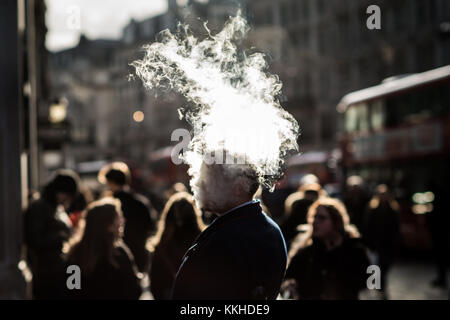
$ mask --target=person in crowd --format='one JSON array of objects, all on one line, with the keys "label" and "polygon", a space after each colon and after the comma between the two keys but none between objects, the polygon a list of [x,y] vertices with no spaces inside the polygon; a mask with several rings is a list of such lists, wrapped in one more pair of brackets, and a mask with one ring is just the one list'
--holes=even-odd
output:
[{"label": "person in crowd", "polygon": [[447,273],[449,261],[449,233],[450,217],[448,200],[446,199],[446,195],[450,194],[447,185],[441,185],[433,181],[429,183],[430,191],[434,194],[434,199],[432,203],[434,209],[426,215],[427,223],[430,232],[432,244],[432,253],[436,266],[436,278],[432,280],[431,285],[434,287],[439,287],[443,288],[447,287]]},{"label": "person in crowd", "polygon": [[81,217],[83,210],[85,210],[89,203],[93,202],[93,197],[91,193],[87,190],[80,190],[80,191],[75,197],[71,205],[68,210],[69,217],[71,221],[73,227],[75,230],[78,226],[78,223]]},{"label": "person in crowd", "polygon": [[380,292],[385,299],[387,299],[387,274],[395,258],[396,252],[401,242],[399,222],[399,205],[393,198],[388,188],[385,184],[380,184],[376,189],[374,196],[370,201],[363,220],[362,227],[362,234],[365,245],[371,250],[373,259],[372,263],[380,266],[381,276],[381,287]]},{"label": "person in crowd", "polygon": [[184,254],[192,244],[196,238],[206,227],[201,220],[201,212],[195,205],[194,201],[191,195],[185,192],[179,192],[173,194],[169,199],[159,219],[158,228],[156,235],[149,239],[149,249],[153,254],[150,275],[150,289],[153,295],[156,300],[165,300],[170,299],[171,291],[175,277],[182,260]]},{"label": "person in crowd", "polygon": [[367,275],[366,271],[369,265],[369,261],[364,247],[359,239],[359,234],[356,228],[349,224],[349,218],[344,206],[339,200],[322,196],[310,206],[307,218],[309,228],[303,233],[296,237],[289,252],[289,261],[283,286],[283,291],[286,287],[290,291],[282,296],[298,299],[315,300],[349,300],[358,299],[359,291],[366,287]]},{"label": "person in crowd", "polygon": [[281,231],[274,221],[263,212],[258,200],[252,200],[259,186],[257,175],[250,165],[210,164],[202,163],[200,170],[200,175],[193,183],[194,195],[200,209],[213,212],[218,216],[198,237],[187,252],[177,273],[172,292],[172,299],[256,299],[260,300],[273,299],[277,297],[285,271],[287,256],[285,243]]},{"label": "person in crowd", "polygon": [[124,221],[120,207],[120,203],[117,199],[109,198],[104,198],[89,205],[80,224],[79,232],[74,235],[65,251],[67,252],[67,266],[75,265],[80,268],[81,277],[80,288],[66,288],[67,297],[71,299],[138,299],[142,292],[140,281],[140,275],[135,265],[132,253],[122,241]]},{"label": "person in crowd", "polygon": [[285,200],[285,219],[282,225],[282,229],[288,248],[289,248],[292,241],[298,233],[297,228],[300,225],[307,223],[306,219],[308,210],[311,204],[315,202],[319,197],[323,195],[323,191],[319,183],[308,183],[300,185],[299,191],[292,194]]},{"label": "person in crowd", "polygon": [[103,167],[99,173],[99,182],[107,184],[109,190],[115,198],[119,199],[121,203],[121,207],[125,221],[124,235],[123,239],[125,243],[129,248],[133,254],[139,271],[143,273],[148,273],[150,266],[150,254],[146,248],[146,243],[148,238],[154,231],[156,227],[156,214],[153,209],[149,200],[142,195],[134,193],[130,188],[130,183],[131,177],[129,168],[124,162],[114,162]]},{"label": "person in crowd", "polygon": [[177,183],[172,184],[169,189],[167,189],[164,193],[164,195],[167,200],[173,195],[180,192],[188,192],[187,188],[186,187],[183,183],[179,182],[175,182]]},{"label": "person in crowd", "polygon": [[295,191],[295,188],[289,186],[281,187],[280,188],[277,184],[273,192],[266,188],[262,188],[260,200],[266,207],[270,211],[272,219],[279,225],[281,225],[284,219],[285,211],[284,204],[287,197]]},{"label": "person in crowd", "polygon": [[347,178],[346,185],[346,189],[344,193],[344,203],[349,214],[351,223],[355,225],[357,228],[361,229],[362,225],[363,217],[368,203],[370,199],[370,196],[365,189],[364,186],[363,179],[359,176],[355,175]]},{"label": "person in crowd", "polygon": [[71,237],[71,222],[66,212],[77,194],[79,187],[79,178],[74,172],[67,170],[62,170],[57,172],[51,180],[44,188],[40,197],[31,202],[24,214],[24,230],[25,242],[27,250],[27,261],[33,274],[32,283],[32,294],[34,299],[54,299],[60,297],[64,289],[65,279],[64,264],[62,256],[62,250],[64,243]]}]

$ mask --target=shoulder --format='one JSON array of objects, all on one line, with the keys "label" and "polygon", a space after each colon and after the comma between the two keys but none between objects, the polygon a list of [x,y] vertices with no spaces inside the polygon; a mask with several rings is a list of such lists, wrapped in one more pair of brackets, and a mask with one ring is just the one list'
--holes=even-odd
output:
[{"label": "shoulder", "polygon": [[349,248],[356,250],[364,250],[365,248],[365,247],[361,238],[346,238],[344,241],[344,245]]},{"label": "shoulder", "polygon": [[258,261],[262,258],[278,260],[279,258],[286,259],[287,255],[286,245],[280,229],[270,217],[261,212],[259,215],[235,220],[212,234],[208,240],[207,246],[214,250],[217,248],[218,252],[226,253],[231,256],[235,256],[242,260],[242,256],[246,258],[246,261],[252,260]]},{"label": "shoulder", "polygon": [[149,199],[143,195],[138,193],[134,193],[133,196],[135,200],[148,207],[151,204]]},{"label": "shoulder", "polygon": [[122,262],[124,262],[133,263],[134,259],[132,252],[130,250],[124,243],[120,242],[120,243],[116,245],[115,250],[114,252],[117,258]]},{"label": "shoulder", "polygon": [[31,210],[42,209],[46,209],[50,210],[51,208],[51,207],[45,200],[41,199],[37,199],[33,201],[32,201],[29,206],[28,208]]},{"label": "shoulder", "polygon": [[303,199],[303,193],[299,191],[296,191],[288,196],[285,201],[285,206],[289,206],[291,205],[296,201]]},{"label": "shoulder", "polygon": [[139,212],[146,211],[148,211],[150,207],[150,202],[144,195],[132,192],[131,192],[127,194],[127,201],[129,205],[139,210]]},{"label": "shoulder", "polygon": [[314,255],[315,249],[313,244],[309,244],[304,247],[299,248],[293,255],[292,259],[294,260],[295,259],[299,260],[306,259]]},{"label": "shoulder", "polygon": [[293,277],[295,278],[305,276],[305,274],[302,274],[303,270],[308,266],[306,265],[310,265],[315,262],[314,255],[312,245],[308,245],[308,246],[298,249],[290,258],[288,266],[286,273],[286,277]]},{"label": "shoulder", "polygon": [[303,192],[299,191],[296,191],[294,192],[289,195],[288,196],[285,201],[293,201],[298,200],[303,198]]},{"label": "shoulder", "polygon": [[349,254],[356,257],[356,256],[363,257],[363,258],[367,257],[367,251],[366,247],[362,241],[361,238],[346,238],[344,242],[344,247]]},{"label": "shoulder", "polygon": [[25,211],[25,215],[26,217],[38,215],[47,214],[52,211],[52,209],[50,205],[45,201],[41,199],[37,199],[32,202],[31,203]]},{"label": "shoulder", "polygon": [[235,241],[261,241],[267,239],[274,239],[283,240],[282,232],[276,222],[261,210],[258,214],[253,214],[244,216],[228,223],[219,230],[218,234],[227,237],[231,237],[235,239]]}]

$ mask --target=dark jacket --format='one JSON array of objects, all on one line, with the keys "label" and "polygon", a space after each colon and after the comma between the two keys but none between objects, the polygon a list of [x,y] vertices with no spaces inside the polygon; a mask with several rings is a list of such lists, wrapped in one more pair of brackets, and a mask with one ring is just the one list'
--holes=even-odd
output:
[{"label": "dark jacket", "polygon": [[[167,300],[171,298],[171,290],[179,267],[184,254],[187,249],[186,247],[184,252],[182,248],[176,248],[173,246],[158,246],[153,254],[150,272],[150,289],[155,300]],[[192,238],[191,241],[188,246],[192,244]]]},{"label": "dark jacket", "polygon": [[313,244],[299,250],[296,255],[292,258],[286,273],[286,279],[295,279],[297,284],[297,291],[299,299],[314,300],[354,300],[358,299],[358,292],[366,287],[366,280],[370,275],[366,273],[369,262],[366,252],[359,239],[350,239],[348,238],[343,241],[342,245],[333,249],[329,250],[318,240],[314,241]]},{"label": "dark jacket", "polygon": [[362,229],[363,239],[367,247],[379,254],[383,265],[391,263],[401,243],[400,224],[399,226],[398,212],[389,206],[380,206],[373,209],[368,207],[366,211]]},{"label": "dark jacket", "polygon": [[200,233],[200,230],[196,231],[192,230],[189,232],[175,232],[173,236],[169,241],[161,242],[155,248],[152,258],[150,273],[150,290],[155,300],[167,300],[171,298],[171,292],[176,275],[184,256],[186,252]]},{"label": "dark jacket", "polygon": [[141,272],[148,272],[149,268],[150,258],[149,252],[145,249],[147,239],[151,234],[155,227],[155,222],[152,218],[151,211],[152,210],[150,202],[144,197],[140,195],[125,191],[121,191],[114,193],[114,197],[121,201],[123,214],[125,221],[123,240],[132,252],[138,268]]},{"label": "dark jacket", "polygon": [[293,201],[290,214],[285,221],[282,226],[282,231],[286,241],[288,247],[290,247],[291,243],[294,239],[298,233],[297,227],[302,224],[307,224],[307,213],[309,208],[314,201],[315,200],[303,198],[299,198],[298,200]]},{"label": "dark jacket", "polygon": [[24,229],[25,243],[27,247],[27,261],[33,274],[33,299],[52,299],[60,297],[65,284],[64,263],[62,256],[62,249],[64,242],[68,240],[71,234],[70,221],[66,213],[61,211],[57,211],[57,207],[44,198],[42,198],[31,203],[24,215]]},{"label": "dark jacket", "polygon": [[[114,258],[117,266],[115,266],[105,259],[99,261],[92,274],[86,275],[81,267],[81,289],[74,289],[70,290],[66,288],[67,297],[71,299],[80,299],[87,300],[102,299],[106,300],[121,299],[136,300],[140,297],[142,290],[140,280],[137,276],[137,272],[132,255],[129,250],[125,245],[120,245],[115,248],[114,253]],[[80,265],[76,258],[70,257],[66,266],[73,265]]]},{"label": "dark jacket", "polygon": [[172,293],[172,299],[197,299],[201,300],[212,299],[276,299],[285,271],[287,257],[285,241],[280,230],[273,220],[264,213],[258,200],[250,204],[240,207],[217,218],[205,231],[201,233],[185,256],[176,277]]}]

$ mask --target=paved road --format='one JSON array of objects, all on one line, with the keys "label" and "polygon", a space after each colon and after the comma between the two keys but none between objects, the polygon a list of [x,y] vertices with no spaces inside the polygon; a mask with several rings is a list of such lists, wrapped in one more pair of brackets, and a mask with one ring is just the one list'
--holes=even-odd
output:
[{"label": "paved road", "polygon": [[[434,288],[429,284],[435,276],[435,268],[431,263],[423,262],[413,262],[403,261],[395,264],[392,268],[388,275],[388,289],[387,291],[389,299],[398,300],[449,300],[449,289]],[[376,290],[368,290],[361,293],[361,299],[379,299]]]},{"label": "paved road", "polygon": [[[403,261],[395,264],[390,271],[388,275],[388,298],[394,300],[449,300],[449,289],[444,289],[434,288],[430,286],[430,283],[433,279],[435,275],[435,270],[433,264],[426,262],[419,262]],[[377,291],[378,290],[368,290],[361,292],[360,298],[363,300],[377,300],[381,298]],[[146,290],[140,298],[144,300],[152,300],[153,298],[151,294],[148,290]],[[145,285],[149,285],[147,281]]]}]

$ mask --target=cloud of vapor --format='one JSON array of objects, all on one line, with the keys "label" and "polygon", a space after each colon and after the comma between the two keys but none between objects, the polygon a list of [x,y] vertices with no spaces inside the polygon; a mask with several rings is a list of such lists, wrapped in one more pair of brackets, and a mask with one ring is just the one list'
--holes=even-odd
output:
[{"label": "cloud of vapor", "polygon": [[230,18],[220,33],[212,35],[204,24],[210,35],[201,41],[192,35],[187,26],[180,26],[174,35],[167,29],[160,33],[160,41],[144,46],[145,54],[142,60],[135,61],[131,64],[147,89],[161,88],[175,90],[183,95],[189,103],[189,107],[179,109],[180,115],[186,119],[193,129],[193,137],[183,157],[190,167],[189,173],[194,179],[198,177],[204,156],[223,149],[228,156],[245,157],[245,164],[256,173],[261,184],[270,188],[281,177],[284,161],[289,152],[298,150],[297,140],[299,133],[299,127],[296,120],[286,111],[281,106],[278,99],[282,85],[278,77],[267,72],[267,63],[262,53],[247,54],[244,50],[238,50],[238,44],[246,35],[249,29],[245,19],[239,13],[236,17]]}]

